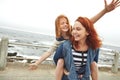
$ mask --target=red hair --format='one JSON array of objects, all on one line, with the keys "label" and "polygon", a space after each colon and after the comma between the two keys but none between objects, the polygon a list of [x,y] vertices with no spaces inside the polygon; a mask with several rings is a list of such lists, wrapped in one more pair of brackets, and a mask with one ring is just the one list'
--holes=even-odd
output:
[{"label": "red hair", "polygon": [[[102,43],[98,36],[98,35],[93,25],[93,24],[88,18],[84,17],[79,17],[75,20],[79,22],[80,22],[89,34],[87,37],[86,42],[88,46],[89,47],[93,49],[99,48],[100,47]],[[73,46],[74,44],[77,49],[78,47],[78,42],[74,40],[73,36],[72,38]]]},{"label": "red hair", "polygon": [[56,38],[60,38],[61,37],[60,26],[60,20],[61,18],[65,18],[67,21],[69,28],[68,32],[67,33],[68,36],[72,35],[71,34],[71,28],[68,18],[64,15],[60,15],[56,18],[55,23],[56,34]]}]

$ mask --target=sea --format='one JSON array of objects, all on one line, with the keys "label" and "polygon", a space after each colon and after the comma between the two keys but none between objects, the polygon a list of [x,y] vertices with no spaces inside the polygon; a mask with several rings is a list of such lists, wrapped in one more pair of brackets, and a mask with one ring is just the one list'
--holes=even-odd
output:
[{"label": "sea", "polygon": [[[23,31],[15,30],[11,29],[3,28],[0,27],[0,39],[2,39],[2,37],[7,37],[9,40],[8,51],[9,54],[16,53],[17,53],[16,56],[21,56],[27,58],[39,59],[42,54],[48,50],[50,46],[54,43],[55,37],[50,35],[42,34],[35,33]],[[110,55],[106,55],[105,53],[110,54],[115,54],[112,52],[117,51],[119,54],[120,52],[120,47],[118,46],[111,45],[103,43],[103,44],[100,50],[99,63],[100,65],[111,66],[113,62],[114,57]],[[10,43],[30,44],[29,46],[23,45],[16,45]],[[52,59],[54,55],[54,54],[49,57],[51,59]],[[119,67],[120,65],[120,57],[119,59]],[[35,46],[30,46],[33,45]],[[44,47],[45,46],[47,47]]]}]

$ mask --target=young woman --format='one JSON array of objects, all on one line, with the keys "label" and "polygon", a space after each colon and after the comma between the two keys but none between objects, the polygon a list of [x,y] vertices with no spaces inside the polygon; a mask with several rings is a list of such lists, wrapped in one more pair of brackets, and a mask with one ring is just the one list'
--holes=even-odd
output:
[{"label": "young woman", "polygon": [[[55,22],[56,30],[56,40],[53,46],[50,46],[52,47],[39,58],[41,59],[39,59],[34,63],[29,65],[31,66],[28,68],[32,69],[32,70],[37,68],[38,64],[39,64],[47,58],[55,52],[53,51],[57,51],[56,50],[59,45],[60,44],[65,40],[69,39],[69,38],[71,34],[70,35],[71,27],[69,23],[69,21],[67,17],[63,15],[59,15],[61,16],[58,16]],[[105,1],[105,8],[95,16],[92,18],[91,19],[92,22],[94,23],[101,18],[104,14],[113,10],[118,6],[118,2],[120,2],[118,0],[116,1],[113,0],[109,5],[106,4],[106,0]],[[62,80],[60,79],[63,74],[63,70],[64,60],[63,59],[59,59],[58,62],[56,60],[57,65],[56,70],[56,80]],[[96,63],[93,63],[93,65],[96,65]],[[94,74],[95,72],[94,71],[94,67],[93,70]],[[59,65],[60,63],[60,67]],[[95,73],[94,75],[96,75]]]},{"label": "young woman", "polygon": [[[69,72],[68,76],[68,80],[90,80],[90,79],[89,75],[90,77],[91,71],[90,67],[92,63],[92,62],[96,61],[97,63],[98,59],[99,49],[101,45],[101,41],[98,37],[97,33],[94,28],[93,25],[93,24],[88,18],[84,17],[78,17],[78,19],[76,20],[72,30],[72,35],[71,40],[67,40],[60,45],[57,50],[56,53],[57,54],[61,55],[64,60],[64,65],[66,69]],[[65,80],[67,79],[62,79]]]},{"label": "young woman", "polygon": [[[63,72],[63,70],[65,74],[69,74],[63,69],[64,64],[64,60],[63,60],[61,55],[56,53],[54,56],[54,60],[57,65],[56,70],[56,80],[61,80],[62,78]],[[91,20],[94,24],[99,18],[100,20],[100,17],[104,16],[102,15],[113,10],[117,7],[118,7],[120,2],[118,0],[116,1],[113,0],[108,6],[106,0],[105,1],[105,9],[98,14],[92,18],[91,19]],[[96,60],[98,56],[97,56],[93,62],[92,61],[91,65],[90,69],[91,67],[91,72],[92,74],[91,73],[92,80],[98,80],[98,70],[96,62],[98,62]]]}]

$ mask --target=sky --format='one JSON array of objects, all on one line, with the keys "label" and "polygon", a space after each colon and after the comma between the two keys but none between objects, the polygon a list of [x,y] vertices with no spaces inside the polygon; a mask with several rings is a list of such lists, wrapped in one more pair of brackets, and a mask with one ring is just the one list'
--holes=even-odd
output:
[{"label": "sky", "polygon": [[[15,29],[25,31],[39,33],[53,35],[55,36],[55,20],[58,15],[63,14],[67,16],[69,18],[71,25],[73,25],[75,20],[78,16],[84,16],[90,18],[97,14],[99,12],[104,8],[104,0],[0,0],[0,27],[5,28]],[[120,31],[120,7],[118,7],[118,8],[111,12],[106,14],[96,23],[95,22],[95,27],[103,41],[111,44],[120,45],[120,37],[119,39]],[[108,3],[112,2],[110,1],[112,0],[107,0]]]}]

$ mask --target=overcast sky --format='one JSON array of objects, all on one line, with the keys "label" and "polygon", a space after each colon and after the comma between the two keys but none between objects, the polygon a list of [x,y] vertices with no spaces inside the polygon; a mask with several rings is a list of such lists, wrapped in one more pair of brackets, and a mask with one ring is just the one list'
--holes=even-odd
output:
[{"label": "overcast sky", "polygon": [[[78,16],[85,16],[89,18],[90,18],[96,14],[101,10],[104,8],[104,0],[0,0],[0,27],[15,29],[26,31],[39,33],[48,34],[54,35],[55,29],[54,31],[55,25],[54,27],[56,17],[61,14],[65,14],[69,19],[72,26],[75,20]],[[103,41],[113,44],[116,44],[118,41],[120,46],[120,38],[118,38],[120,34],[120,7],[110,13],[107,14],[100,19],[95,25],[97,30],[99,34],[103,39]],[[106,0],[109,2],[112,0]]]}]

